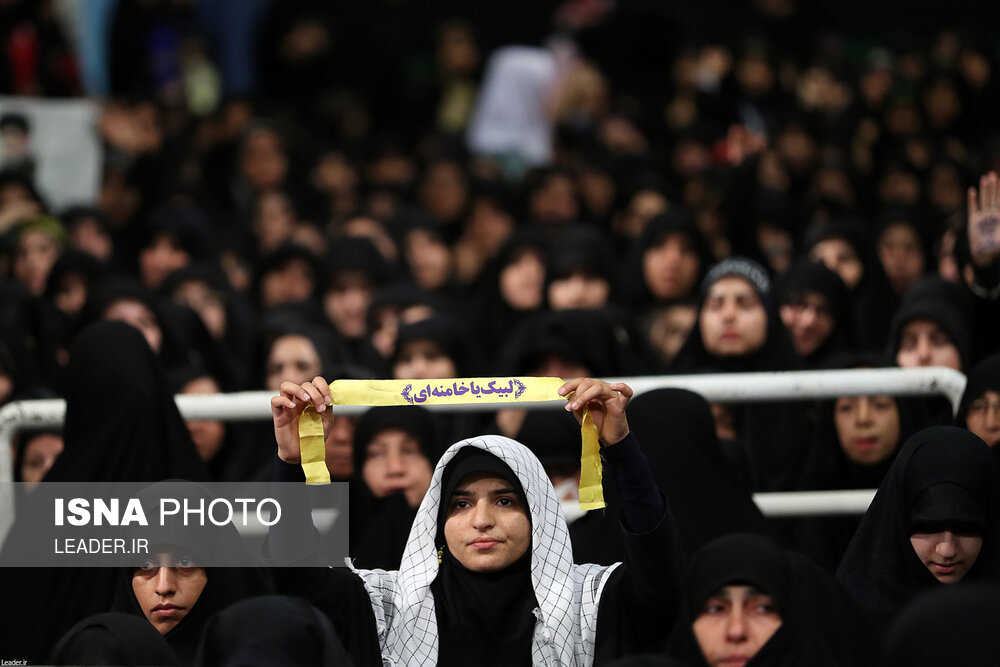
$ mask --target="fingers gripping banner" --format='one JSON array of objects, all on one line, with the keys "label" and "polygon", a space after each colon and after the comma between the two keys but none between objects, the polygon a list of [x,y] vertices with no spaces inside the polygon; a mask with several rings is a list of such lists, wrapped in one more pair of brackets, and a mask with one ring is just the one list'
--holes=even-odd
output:
[{"label": "fingers gripping banner", "polygon": [[[565,382],[561,378],[543,377],[503,377],[499,378],[465,378],[430,380],[336,380],[330,384],[332,405],[379,406],[433,405],[456,405],[502,403],[508,404],[547,401],[565,402],[566,397],[559,395],[558,390]],[[581,456],[580,507],[583,511],[605,507],[602,483],[602,472],[597,429],[589,412],[585,410],[581,426],[582,452]],[[326,464],[322,417],[311,405],[300,416],[299,427],[301,462],[308,484],[326,484],[331,482]]]}]

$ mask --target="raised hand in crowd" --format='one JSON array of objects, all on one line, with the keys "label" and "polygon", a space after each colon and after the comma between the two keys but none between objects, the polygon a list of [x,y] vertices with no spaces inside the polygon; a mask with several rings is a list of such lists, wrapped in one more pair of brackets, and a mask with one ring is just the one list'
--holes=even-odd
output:
[{"label": "raised hand in crowd", "polygon": [[559,394],[567,397],[566,409],[573,412],[578,421],[582,422],[585,409],[589,410],[592,418],[598,430],[599,437],[605,445],[613,445],[622,441],[629,433],[625,409],[633,394],[633,390],[626,383],[609,383],[598,379],[588,378],[578,378],[566,382],[559,390]]},{"label": "raised hand in crowd", "polygon": [[973,264],[978,267],[985,267],[995,263],[1000,255],[1000,179],[996,173],[992,171],[980,177],[979,190],[971,186],[968,191],[968,227],[969,241]]},{"label": "raised hand in crowd", "polygon": [[334,419],[329,385],[325,379],[317,375],[312,381],[300,384],[287,381],[280,384],[279,394],[271,399],[272,416],[279,457],[287,463],[299,463],[301,455],[299,441],[298,418],[307,406],[313,405],[322,418],[324,429],[324,441],[330,436]]}]

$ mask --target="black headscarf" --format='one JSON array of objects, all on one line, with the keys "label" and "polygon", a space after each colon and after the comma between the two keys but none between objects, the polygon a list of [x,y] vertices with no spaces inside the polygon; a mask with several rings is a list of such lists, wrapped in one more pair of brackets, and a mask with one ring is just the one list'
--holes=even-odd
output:
[{"label": "black headscarf", "polygon": [[615,273],[615,258],[610,240],[599,230],[591,227],[581,227],[567,230],[552,251],[547,279],[547,287],[555,280],[564,279],[579,271],[591,276],[601,278],[607,282],[609,287],[609,302],[614,300],[617,292],[617,281]]},{"label": "black headscarf", "polygon": [[78,623],[61,638],[49,657],[49,662],[54,665],[176,665],[180,664],[167,642],[159,632],[145,619],[122,613],[106,612],[89,617]]},{"label": "black headscarf", "polygon": [[997,651],[996,628],[1000,626],[1000,587],[994,584],[946,586],[922,594],[902,611],[887,633],[884,645],[882,665],[886,667],[936,667],[940,665],[986,665],[995,663]]},{"label": "black headscarf", "polygon": [[404,494],[399,491],[381,499],[375,497],[365,482],[362,474],[368,446],[380,432],[392,428],[401,429],[414,438],[432,471],[441,453],[438,426],[430,412],[418,406],[383,406],[370,408],[354,427],[353,467],[354,473],[350,482],[350,543],[355,565],[360,568],[393,570],[398,569],[417,509],[410,507]]},{"label": "black headscarf", "polygon": [[[456,377],[478,376],[480,364],[476,349],[473,344],[473,339],[465,323],[446,314],[435,314],[428,318],[399,326],[395,348],[392,358],[392,366],[395,366],[404,345],[412,341],[423,340],[432,342],[444,351],[454,364]],[[435,415],[439,431],[444,442],[452,442],[466,438],[482,432],[481,425],[485,419],[484,415],[467,412]]]},{"label": "black headscarf", "polygon": [[[699,317],[675,359],[673,371],[681,373],[720,372],[754,372],[796,370],[800,363],[791,341],[771,301],[767,276],[763,268],[755,262],[742,258],[732,258],[713,267],[703,283]],[[751,491],[775,491],[793,489],[805,451],[803,445],[806,429],[805,417],[800,406],[793,402],[744,403],[733,408],[740,427],[738,436],[750,442],[752,459],[755,468],[753,476],[759,486]],[[730,276],[739,277],[755,288],[767,316],[767,331],[764,343],[758,350],[738,357],[724,357],[713,355],[705,348],[700,328],[700,311],[704,309],[709,288],[719,279]]]},{"label": "black headscarf", "polygon": [[301,665],[321,667],[340,667],[352,664],[329,619],[318,610],[303,599],[283,596],[262,596],[238,602],[215,614],[207,621],[194,665],[269,665],[275,667],[295,667]]},{"label": "black headscarf", "polygon": [[968,320],[952,301],[928,296],[927,298],[906,299],[894,315],[890,329],[886,354],[895,360],[899,348],[901,335],[905,325],[915,320],[927,320],[939,325],[958,350],[963,370],[971,361],[972,338]]},{"label": "black headscarf", "polygon": [[[150,534],[150,553],[155,555],[157,547],[190,555],[196,565],[210,554],[226,554],[227,558],[239,559],[243,567],[204,567],[207,580],[200,595],[185,617],[164,636],[171,648],[183,664],[191,664],[207,621],[215,613],[240,600],[269,593],[269,584],[262,569],[250,566],[251,560],[234,525],[230,524],[220,527],[188,527],[168,526],[156,527],[151,534],[144,528],[143,535]],[[193,501],[204,500],[206,505],[214,498],[205,487],[180,480],[171,480],[162,484],[153,484],[138,495],[143,505],[156,506],[160,497],[183,497]],[[132,581],[136,567],[118,568],[113,610],[132,614],[145,619],[144,611],[135,596]],[[155,509],[148,509],[146,514],[155,513]]]},{"label": "black headscarf", "polygon": [[807,366],[815,367],[832,354],[848,345],[851,330],[849,293],[846,286],[837,274],[821,263],[815,262],[807,257],[801,257],[780,279],[776,288],[777,299],[780,306],[793,302],[801,297],[804,292],[816,292],[822,294],[830,303],[834,329],[813,353],[803,360]]},{"label": "black headscarf", "polygon": [[911,520],[931,514],[940,521],[979,521],[970,514],[970,509],[985,519],[982,548],[974,565],[964,579],[971,582],[995,577],[1000,563],[997,523],[1000,518],[1000,485],[995,461],[987,445],[972,433],[955,427],[941,426],[924,429],[912,436],[903,446],[863,519],[837,571],[837,578],[865,610],[876,627],[884,628],[904,605],[918,593],[935,587],[939,583],[916,555],[910,542]]},{"label": "black headscarf", "polygon": [[983,397],[986,392],[991,391],[1000,392],[1000,354],[995,354],[980,362],[967,376],[967,382],[955,420],[955,425],[967,429],[967,418],[970,406],[976,400]]},{"label": "black headscarf", "polygon": [[[791,370],[799,368],[800,364],[789,336],[783,325],[773,304],[768,276],[764,268],[755,262],[744,258],[731,258],[712,267],[702,284],[698,319],[680,350],[674,363],[674,369],[679,372],[689,372],[711,368],[727,372],[745,372]],[[701,312],[704,308],[710,288],[719,280],[728,277],[737,277],[743,279],[754,288],[767,315],[767,329],[765,341],[759,349],[738,357],[722,357],[714,355],[705,348],[699,324]]]},{"label": "black headscarf", "polygon": [[[849,460],[840,444],[835,425],[835,412],[836,400],[824,401],[818,404],[816,421],[799,485],[800,490],[872,489],[878,487],[891,467],[903,443],[911,436],[926,425],[920,399],[908,397],[893,397],[899,417],[899,438],[896,447],[886,459],[872,465],[862,465]],[[795,543],[800,550],[821,565],[831,570],[836,570],[860,522],[860,517],[844,516],[812,517],[797,521],[795,527]],[[858,353],[835,355],[828,363],[828,368],[890,368],[895,366],[877,355]]]},{"label": "black headscarf", "polygon": [[489,473],[508,482],[521,498],[526,498],[519,478],[504,461],[480,448],[465,447],[450,461],[443,474],[437,541],[441,560],[437,576],[431,585],[439,633],[438,665],[466,665],[471,655],[483,664],[499,666],[530,664],[532,638],[536,620],[532,612],[537,605],[530,574],[531,549],[509,566],[499,571],[479,573],[466,569],[448,550],[444,536],[449,500],[454,490],[466,475],[479,472]]},{"label": "black headscarf", "polygon": [[80,325],[84,327],[104,318],[104,314],[116,301],[123,300],[135,301],[146,306],[155,317],[162,335],[162,341],[157,355],[164,368],[171,369],[187,364],[204,365],[226,382],[234,371],[219,351],[221,349],[211,337],[198,315],[191,308],[160,300],[130,276],[113,275],[105,277],[94,284],[79,318]]},{"label": "black headscarf", "polygon": [[150,482],[167,478],[180,478],[206,482],[209,477],[177,408],[158,361],[140,333],[129,325],[119,322],[99,322],[81,333],[73,344],[69,369],[70,392],[67,396],[67,409],[64,431],[65,449],[43,481],[130,482]]},{"label": "black headscarf", "polygon": [[[125,323],[100,321],[81,333],[73,344],[69,369],[70,386],[64,431],[64,450],[42,482],[150,482],[170,478],[208,480],[208,476],[170,393],[158,362],[140,333]],[[41,661],[57,639],[82,618],[110,609],[114,595],[116,572],[106,568],[89,568],[79,572],[61,568],[23,570],[16,568],[0,569],[0,590],[20,601],[19,612],[0,636],[0,651],[5,655],[20,655],[32,661]],[[32,528],[16,521],[7,540],[17,540],[18,532]]]},{"label": "black headscarf", "polygon": [[[675,209],[654,216],[646,225],[633,244],[626,259],[621,282],[625,300],[636,313],[640,313],[656,303],[658,299],[650,292],[644,276],[644,256],[649,249],[661,243],[671,234],[679,234],[688,238],[699,258],[699,267],[696,280],[692,288],[692,292],[696,291],[699,284],[712,260],[711,252],[708,244],[698,228],[695,220],[689,212],[681,209]],[[692,295],[681,295],[680,301]]]},{"label": "black headscarf", "polygon": [[[476,323],[477,335],[475,340],[480,357],[486,359],[493,358],[517,325],[541,310],[541,307],[529,310],[515,310],[505,301],[500,288],[500,277],[505,268],[519,259],[523,252],[534,252],[542,257],[543,264],[548,265],[549,245],[542,231],[534,228],[520,228],[512,232],[483,272],[472,309],[472,321]],[[544,305],[544,287],[542,299]]]},{"label": "black headscarf", "polygon": [[668,388],[645,393],[633,399],[628,408],[629,425],[644,449],[658,486],[666,493],[686,553],[694,553],[705,544],[723,535],[735,532],[769,533],[762,515],[752,500],[748,489],[742,487],[727,461],[717,438],[713,419],[708,403],[699,395],[686,390]]},{"label": "black headscarf", "polygon": [[443,314],[435,314],[428,318],[401,325],[398,330],[392,365],[396,363],[403,346],[410,341],[419,340],[428,340],[433,342],[446,352],[456,368],[456,377],[465,377],[477,374],[478,365],[468,331],[462,323],[449,315]]},{"label": "black headscarf", "polygon": [[[580,450],[580,428],[574,417],[563,410],[536,410],[528,412],[515,438],[533,452],[547,471],[552,467],[579,471],[581,465]],[[569,532],[575,563],[592,563],[608,565],[625,560],[625,550],[619,520],[621,502],[616,484],[604,484],[606,508],[587,512],[569,524]]]},{"label": "black headscarf", "polygon": [[650,355],[630,318],[622,317],[623,311],[606,307],[592,310],[564,310],[541,313],[524,322],[510,334],[499,355],[491,356],[496,360],[493,371],[500,374],[518,374],[533,373],[548,355],[555,355],[567,362],[582,366],[593,376],[627,375],[648,372]]},{"label": "black headscarf", "polygon": [[692,666],[707,665],[692,628],[708,598],[725,585],[751,585],[774,598],[783,623],[747,665],[751,667],[790,665],[852,666],[874,664],[874,646],[856,608],[831,575],[800,555],[785,551],[768,538],[751,534],[733,534],[710,542],[692,558],[683,587],[682,607],[668,644],[668,654]]},{"label": "black headscarf", "polygon": [[855,328],[853,339],[860,349],[867,351],[881,351],[891,322],[891,318],[899,303],[899,298],[893,291],[879,261],[875,258],[874,247],[866,226],[861,220],[842,216],[812,228],[806,236],[804,242],[804,254],[808,255],[814,246],[825,240],[840,239],[851,245],[862,264],[864,272],[859,282],[851,291],[852,321]]}]

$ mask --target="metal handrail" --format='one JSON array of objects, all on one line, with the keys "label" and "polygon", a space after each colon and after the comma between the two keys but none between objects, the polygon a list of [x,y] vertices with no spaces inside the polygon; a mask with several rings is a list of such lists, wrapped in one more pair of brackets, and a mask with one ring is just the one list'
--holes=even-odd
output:
[{"label": "metal handrail", "polygon": [[[614,379],[629,384],[637,395],[660,388],[684,388],[700,394],[711,402],[725,403],[827,399],[845,396],[874,395],[913,396],[944,395],[956,412],[967,380],[963,374],[950,368],[854,369],[843,370],[629,377]],[[859,491],[805,492],[754,495],[754,499],[765,513],[774,516],[795,516],[824,514],[863,513],[875,490]],[[266,420],[270,418],[270,391],[250,391],[227,394],[175,396],[178,407],[185,419],[214,419],[228,421]],[[0,483],[13,481],[11,443],[14,434],[18,429],[61,425],[65,418],[65,401],[60,398],[14,402],[0,409]],[[480,405],[430,405],[428,409],[446,412],[493,411],[507,407],[526,409],[553,409],[561,407],[559,402],[511,403]],[[12,523],[14,513],[12,486],[0,484],[0,542]],[[361,406],[336,406],[338,414],[353,415],[362,413],[369,408]]]}]

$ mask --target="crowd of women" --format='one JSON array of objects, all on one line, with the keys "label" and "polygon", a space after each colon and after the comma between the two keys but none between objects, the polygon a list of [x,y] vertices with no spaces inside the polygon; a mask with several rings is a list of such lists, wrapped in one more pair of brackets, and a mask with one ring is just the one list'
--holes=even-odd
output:
[{"label": "crowd of women", "polygon": [[[0,402],[65,396],[65,428],[21,430],[12,450],[15,481],[42,482],[302,481],[292,420],[309,403],[324,414],[326,461],[332,480],[350,482],[351,569],[326,569],[319,553],[272,533],[266,547],[273,568],[213,569],[167,561],[127,571],[0,570],[0,589],[19,611],[0,634],[0,658],[80,664],[268,663],[443,664],[864,664],[983,663],[997,606],[998,529],[996,445],[1000,438],[1000,134],[992,119],[1000,101],[996,47],[972,29],[867,35],[857,26],[828,27],[819,8],[778,0],[745,3],[721,26],[709,7],[687,13],[635,3],[516,3],[524,13],[483,3],[482,15],[439,3],[371,3],[370,9],[286,0],[255,3],[260,30],[242,35],[255,88],[232,87],[202,2],[118,3],[108,27],[111,98],[101,104],[102,175],[95,200],[56,211],[39,186],[30,115],[0,117]],[[579,511],[580,431],[572,415],[554,412],[430,413],[419,408],[373,408],[360,417],[330,416],[324,380],[532,375],[566,378],[567,404],[603,417],[606,511]],[[944,365],[969,378],[957,413],[942,399],[873,395],[814,401],[713,404],[680,389],[645,393],[582,377]],[[65,95],[80,92],[67,41],[49,3],[13,2],[0,9],[0,85],[6,94]],[[867,515],[767,521],[749,499],[752,492],[879,488]],[[274,425],[181,420],[171,396],[248,390],[271,390]],[[46,58],[24,58],[29,41]],[[297,528],[313,534],[306,509]]]}]

